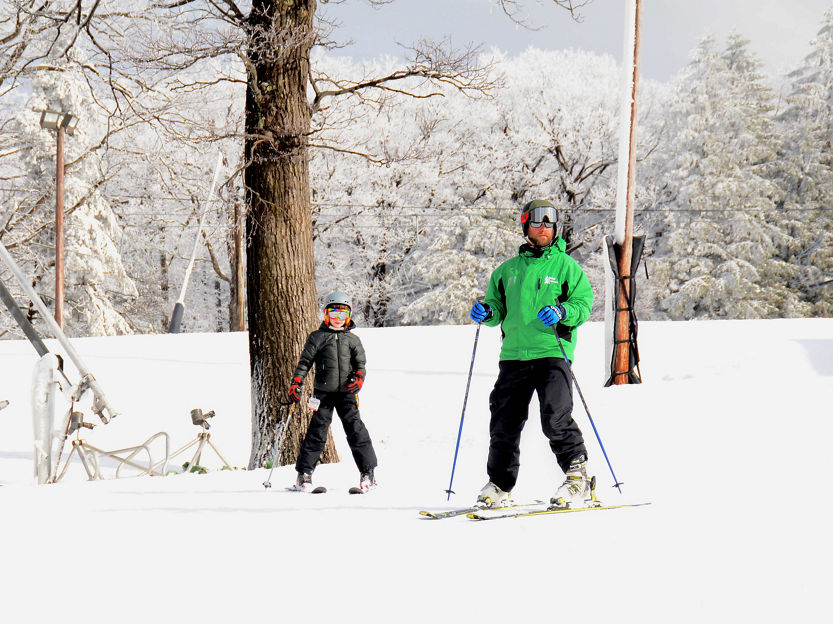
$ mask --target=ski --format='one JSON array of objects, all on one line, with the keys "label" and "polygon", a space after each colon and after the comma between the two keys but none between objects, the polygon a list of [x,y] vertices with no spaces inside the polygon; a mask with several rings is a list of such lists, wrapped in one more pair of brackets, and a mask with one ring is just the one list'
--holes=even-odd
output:
[{"label": "ski", "polygon": [[546,515],[569,513],[599,510],[605,510],[644,506],[652,504],[649,502],[642,503],[632,503],[609,505],[596,504],[584,507],[566,508],[551,508],[542,506],[534,509],[515,509],[511,508],[499,509],[485,509],[479,510],[466,514],[469,519],[478,520],[489,520],[503,518],[511,518]]},{"label": "ski", "polygon": [[289,492],[299,493],[322,494],[327,492],[327,488],[323,486],[318,486],[311,490],[307,491],[296,489],[294,485],[285,489]]},{"label": "ski", "polygon": [[445,511],[431,511],[423,510],[418,513],[422,516],[431,519],[441,519],[465,515],[479,510],[475,507],[464,508]]},{"label": "ski", "polygon": [[418,512],[422,516],[431,519],[442,519],[467,515],[483,511],[507,511],[527,508],[541,504],[544,501],[535,501],[530,503],[513,505],[499,508],[490,509],[474,506],[463,508],[444,511],[431,511],[425,510]]}]

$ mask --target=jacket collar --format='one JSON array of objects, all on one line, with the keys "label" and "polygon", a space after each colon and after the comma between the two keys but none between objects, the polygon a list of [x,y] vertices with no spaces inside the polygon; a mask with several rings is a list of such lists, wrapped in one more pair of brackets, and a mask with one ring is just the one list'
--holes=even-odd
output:
[{"label": "jacket collar", "polygon": [[351,330],[355,328],[356,326],[351,316],[350,322],[342,328],[336,329],[329,327],[326,323],[322,321],[321,325],[319,326],[319,330],[327,331],[334,333],[346,332]]},{"label": "jacket collar", "polygon": [[527,242],[520,246],[518,252],[522,256],[537,258],[544,257],[550,257],[554,250],[561,253],[565,252],[566,246],[564,239],[559,236],[555,239],[553,243],[547,247],[543,248],[536,247]]}]

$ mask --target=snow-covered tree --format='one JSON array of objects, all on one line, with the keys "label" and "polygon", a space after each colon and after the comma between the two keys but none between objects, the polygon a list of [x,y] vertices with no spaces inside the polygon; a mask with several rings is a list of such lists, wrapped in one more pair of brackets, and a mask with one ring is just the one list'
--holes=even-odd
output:
[{"label": "snow-covered tree", "polygon": [[[514,254],[523,240],[517,217],[521,204],[536,197],[548,197],[562,209],[564,236],[574,248],[592,241],[587,229],[599,221],[598,213],[591,215],[584,208],[613,206],[610,165],[614,162],[615,94],[618,72],[611,58],[584,53],[530,50],[516,59],[495,53],[486,60],[503,76],[502,85],[487,98],[472,98],[451,89],[438,89],[443,99],[424,100],[399,96],[381,113],[363,115],[351,129],[351,136],[363,136],[371,151],[389,156],[384,167],[342,155],[315,154],[313,162],[314,198],[323,205],[318,223],[319,266],[327,266],[318,276],[320,292],[337,282],[384,305],[373,304],[373,324],[464,322],[472,300],[483,293],[490,273],[501,261]],[[356,260],[345,272],[346,258]]]},{"label": "snow-covered tree", "polygon": [[790,240],[777,207],[782,194],[772,178],[780,142],[774,131],[772,94],[758,70],[760,64],[748,50],[747,41],[733,33],[721,52],[712,36],[704,39],[695,51],[691,62],[681,75],[671,108],[665,149],[669,161],[663,175],[668,210],[667,235],[662,237],[656,260],[661,258],[656,276],[668,289],[659,306],[673,319],[710,318],[747,318],[800,315],[805,309],[789,287],[795,269],[782,258]]},{"label": "snow-covered tree", "polygon": [[778,124],[784,139],[780,162],[781,169],[780,182],[784,193],[783,206],[789,218],[788,228],[795,240],[793,261],[800,269],[793,283],[795,288],[812,307],[812,314],[820,316],[833,316],[833,8],[825,13],[816,38],[811,43],[811,51],[788,77],[790,81],[789,93],[778,117]]},{"label": "snow-covered tree", "polygon": [[97,108],[92,102],[92,95],[80,69],[85,62],[80,50],[72,50],[65,62],[53,62],[48,71],[42,71],[32,75],[30,96],[11,125],[10,132],[17,137],[19,152],[14,210],[8,212],[4,228],[4,243],[11,247],[44,300],[51,303],[54,299],[54,231],[56,164],[55,132],[40,128],[40,111],[47,109],[71,113],[82,120],[74,134],[65,140],[65,332],[69,335],[98,335],[131,333],[131,326],[122,315],[121,304],[136,299],[138,293],[123,264],[118,247],[122,232],[101,187],[113,173],[95,146],[102,140],[96,124],[88,125],[96,116]]}]

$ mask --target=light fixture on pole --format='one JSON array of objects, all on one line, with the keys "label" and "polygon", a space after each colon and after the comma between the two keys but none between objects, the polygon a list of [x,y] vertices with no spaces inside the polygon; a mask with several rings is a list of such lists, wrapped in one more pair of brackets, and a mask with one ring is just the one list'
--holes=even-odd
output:
[{"label": "light fixture on pole", "polygon": [[55,299],[54,312],[55,320],[59,327],[63,329],[64,275],[64,134],[73,135],[78,123],[79,118],[69,113],[45,110],[41,114],[40,127],[57,131],[56,184],[55,242]]}]

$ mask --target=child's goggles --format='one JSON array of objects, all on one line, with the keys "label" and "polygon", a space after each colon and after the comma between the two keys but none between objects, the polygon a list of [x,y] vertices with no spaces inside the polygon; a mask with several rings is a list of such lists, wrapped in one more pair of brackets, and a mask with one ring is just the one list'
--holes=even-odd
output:
[{"label": "child's goggles", "polygon": [[349,318],[350,314],[350,310],[333,308],[328,308],[326,311],[327,316],[332,319],[338,319],[345,320]]}]

